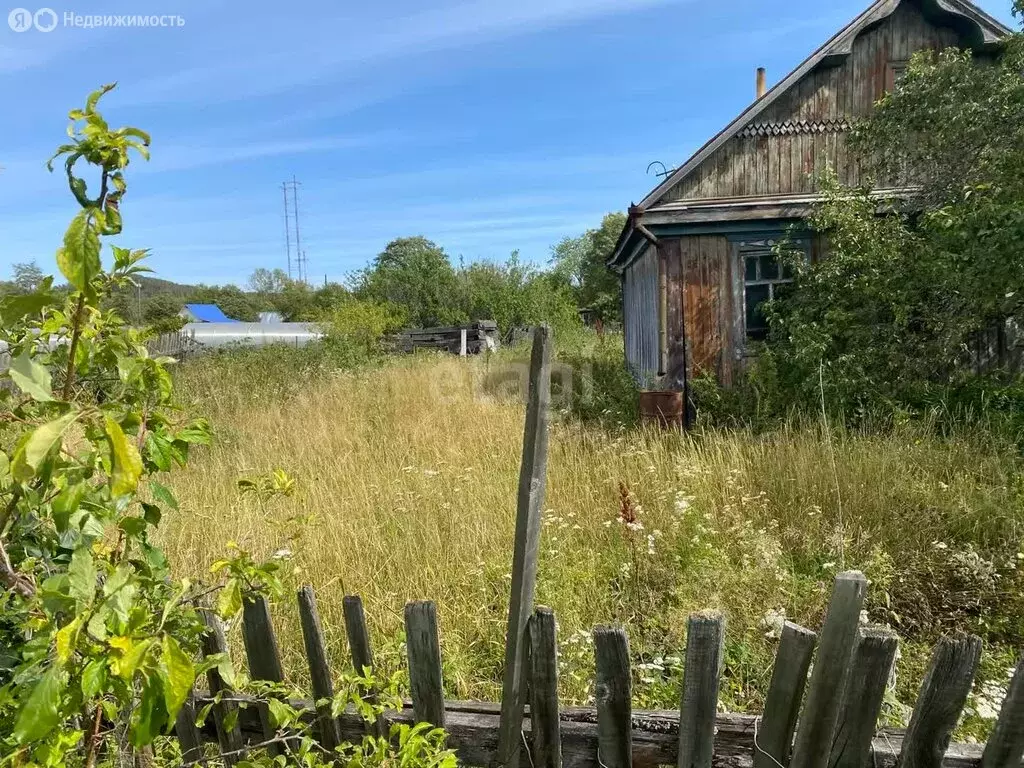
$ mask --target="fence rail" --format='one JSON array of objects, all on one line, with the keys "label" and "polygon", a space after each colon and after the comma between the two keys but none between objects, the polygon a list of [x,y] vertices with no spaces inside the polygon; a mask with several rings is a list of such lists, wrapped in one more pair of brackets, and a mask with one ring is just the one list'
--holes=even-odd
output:
[{"label": "fence rail", "polygon": [[[965,704],[980,657],[981,640],[973,636],[947,637],[938,642],[907,731],[876,727],[896,651],[897,639],[889,630],[859,624],[866,582],[859,572],[839,574],[821,634],[787,623],[781,637],[763,717],[716,712],[726,626],[721,615],[696,613],[689,622],[679,711],[632,711],[629,640],[623,627],[595,628],[596,708],[558,707],[555,615],[550,609],[539,607],[529,619],[528,701],[520,729],[523,742],[516,768],[648,768],[672,764],[682,768],[890,768],[1020,768],[1024,753],[1024,659],[1019,665],[988,745],[952,744],[949,739]],[[498,750],[501,703],[444,700],[440,634],[434,602],[409,602],[405,615],[411,699],[401,712],[386,712],[382,724],[428,722],[446,728],[449,743],[465,766],[503,766]],[[223,728],[228,708],[238,704],[223,701],[214,708],[212,723],[200,731],[188,715],[178,719],[177,735],[190,764],[200,763],[203,743],[218,743],[220,752],[235,755],[273,735],[266,713],[259,705],[242,709],[233,730]],[[278,682],[283,678],[280,651],[266,600],[247,603],[243,614],[243,637],[251,677]],[[332,684],[314,590],[305,586],[298,592],[304,644],[316,699],[331,695]],[[305,710],[327,745],[362,738],[367,726],[355,712],[348,712],[335,719],[308,701],[292,703]],[[346,633],[354,669],[374,666],[362,601],[357,596],[344,597]],[[218,620],[210,615],[205,653],[225,652],[226,646]],[[208,676],[209,691],[224,691],[224,683],[214,669]],[[194,710],[212,701],[210,692],[196,692]],[[809,681],[807,675],[815,645],[817,656]]]}]

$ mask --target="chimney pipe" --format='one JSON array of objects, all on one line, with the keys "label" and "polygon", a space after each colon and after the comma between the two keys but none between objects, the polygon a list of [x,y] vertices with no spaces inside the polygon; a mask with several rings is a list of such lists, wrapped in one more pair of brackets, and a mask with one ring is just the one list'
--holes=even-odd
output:
[{"label": "chimney pipe", "polygon": [[767,90],[766,79],[766,69],[762,67],[757,68],[756,85],[756,95],[758,99],[764,96]]}]

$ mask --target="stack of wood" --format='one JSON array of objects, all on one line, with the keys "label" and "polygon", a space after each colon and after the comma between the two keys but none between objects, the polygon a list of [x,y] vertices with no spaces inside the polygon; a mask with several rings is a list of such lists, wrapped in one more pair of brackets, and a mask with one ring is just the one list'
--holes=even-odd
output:
[{"label": "stack of wood", "polygon": [[397,341],[397,348],[403,352],[411,352],[418,349],[430,349],[445,350],[453,354],[461,354],[463,331],[466,337],[466,354],[478,354],[486,349],[496,347],[498,339],[497,325],[494,321],[484,320],[464,326],[438,327],[402,331]]}]

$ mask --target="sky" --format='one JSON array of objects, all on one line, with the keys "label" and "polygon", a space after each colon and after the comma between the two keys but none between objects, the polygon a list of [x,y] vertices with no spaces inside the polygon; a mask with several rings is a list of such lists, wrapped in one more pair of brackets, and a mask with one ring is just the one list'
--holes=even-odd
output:
[{"label": "sky", "polygon": [[[121,245],[152,248],[156,276],[181,282],[244,284],[254,268],[287,268],[282,182],[297,178],[300,234],[311,282],[338,281],[365,265],[395,237],[423,235],[439,243],[454,260],[504,259],[517,250],[523,259],[543,266],[556,242],[598,225],[605,212],[624,210],[659,182],[646,171],[653,160],[676,167],[753,100],[756,67],[765,66],[772,85],[866,6],[867,0],[363,0],[249,0],[97,0],[53,7],[59,23],[53,31],[14,31],[4,22],[15,5],[0,10],[0,277],[9,276],[11,263],[35,260],[47,273],[55,270],[54,252],[76,207],[61,174],[46,172],[45,161],[65,138],[66,113],[102,83],[119,82],[100,106],[111,125],[135,125],[153,134],[152,161],[130,164]],[[64,15],[146,15],[181,17],[183,26],[153,27],[65,27]],[[1009,0],[981,0],[983,9],[1011,24]]]}]

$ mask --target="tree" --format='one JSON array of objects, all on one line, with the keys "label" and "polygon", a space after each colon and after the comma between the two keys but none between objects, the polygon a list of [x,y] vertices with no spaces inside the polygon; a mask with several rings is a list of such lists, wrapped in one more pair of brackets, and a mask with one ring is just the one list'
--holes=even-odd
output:
[{"label": "tree", "polygon": [[455,270],[442,248],[426,238],[418,236],[393,240],[375,259],[372,265],[357,276],[356,292],[358,297],[398,306],[404,309],[411,324],[420,327],[457,324],[466,321],[466,315],[458,306],[458,283]]},{"label": "tree", "polygon": [[253,292],[263,294],[272,294],[279,293],[284,290],[287,285],[292,282],[285,271],[279,268],[272,270],[264,268],[258,268],[253,272],[248,281],[248,287]]},{"label": "tree", "polygon": [[936,393],[978,378],[965,352],[976,332],[1022,323],[1024,311],[1024,139],[1024,34],[1013,35],[995,61],[985,61],[958,49],[916,53],[898,87],[880,101],[872,115],[854,128],[851,145],[863,165],[875,174],[877,188],[914,186],[916,193],[881,203],[866,189],[843,189],[832,175],[824,180],[825,199],[812,217],[812,226],[829,237],[829,257],[814,266],[796,260],[797,277],[791,292],[769,309],[772,327],[766,361],[776,368],[785,395],[815,406],[823,394],[827,402],[848,412],[877,404],[917,406],[929,401]]},{"label": "tree", "polygon": [[13,275],[13,281],[21,293],[30,293],[36,290],[44,278],[44,274],[35,261],[23,263],[16,263],[12,265]]},{"label": "tree", "polygon": [[618,277],[606,266],[626,222],[626,216],[622,213],[610,213],[605,216],[599,228],[590,230],[576,238],[565,238],[552,249],[553,273],[573,285],[580,308],[592,309],[597,316],[605,320],[621,320],[621,290]]}]

